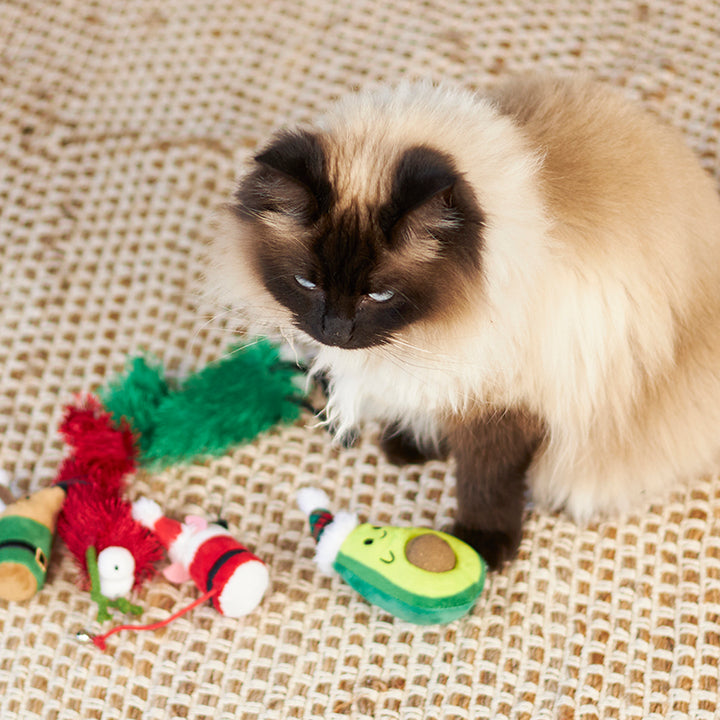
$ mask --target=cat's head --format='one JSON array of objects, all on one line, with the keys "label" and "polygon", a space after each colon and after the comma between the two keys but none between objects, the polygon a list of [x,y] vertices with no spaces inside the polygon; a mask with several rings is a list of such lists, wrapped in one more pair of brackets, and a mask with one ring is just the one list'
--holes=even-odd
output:
[{"label": "cat's head", "polygon": [[264,312],[276,319],[281,318],[320,344],[350,349],[365,348],[389,342],[407,326],[445,314],[465,281],[479,274],[484,218],[473,189],[451,155],[426,142],[398,142],[368,128],[361,131],[294,130],[280,132],[256,154],[227,209],[231,218],[225,239],[226,251],[236,258],[237,283],[245,283],[247,313],[262,321]]}]

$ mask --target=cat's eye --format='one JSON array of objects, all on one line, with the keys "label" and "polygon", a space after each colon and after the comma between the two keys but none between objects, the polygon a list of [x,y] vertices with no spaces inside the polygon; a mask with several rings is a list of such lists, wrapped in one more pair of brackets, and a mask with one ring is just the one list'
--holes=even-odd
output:
[{"label": "cat's eye", "polygon": [[317,284],[299,275],[295,275],[294,278],[297,283],[302,287],[309,290],[313,290],[317,288]]},{"label": "cat's eye", "polygon": [[367,294],[369,298],[376,302],[385,302],[391,299],[394,296],[395,292],[389,289],[381,292],[372,292]]}]

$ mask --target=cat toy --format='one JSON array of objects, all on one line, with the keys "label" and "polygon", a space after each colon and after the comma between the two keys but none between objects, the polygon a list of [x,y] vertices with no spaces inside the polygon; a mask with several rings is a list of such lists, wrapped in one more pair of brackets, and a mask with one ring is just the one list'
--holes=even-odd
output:
[{"label": "cat toy", "polygon": [[57,531],[73,557],[80,574],[80,586],[89,590],[98,607],[98,621],[109,620],[111,616],[108,609],[112,607],[138,616],[143,610],[125,597],[154,574],[154,565],[162,556],[162,549],[156,537],[132,517],[132,504],[123,497],[126,477],[135,470],[135,448],[133,434],[126,424],[115,427],[110,416],[92,396],[76,405],[67,407],[59,430],[72,450],[60,468],[55,486],[65,487],[67,494],[57,521]]},{"label": "cat toy", "polygon": [[164,572],[165,577],[172,582],[182,582],[192,579],[202,592],[214,592],[212,599],[214,607],[223,615],[233,618],[241,617],[251,612],[260,602],[269,584],[269,576],[266,564],[234,538],[222,521],[211,523],[198,516],[188,516],[183,523],[163,516],[158,503],[146,498],[140,498],[133,505],[133,517],[155,533],[167,551],[171,564]]},{"label": "cat toy", "polygon": [[214,607],[226,617],[237,618],[247,615],[260,603],[269,583],[269,574],[266,564],[234,538],[222,522],[209,523],[203,518],[188,515],[183,523],[164,516],[158,504],[147,498],[139,498],[133,505],[133,517],[156,536],[166,549],[171,562],[163,573],[170,582],[182,582],[192,579],[202,593],[196,600],[164,620],[149,625],[120,625],[99,636],[80,631],[77,635],[78,639],[91,641],[102,650],[106,649],[106,640],[110,636],[124,630],[143,631],[160,629],[209,599]]},{"label": "cat toy", "polygon": [[420,528],[405,528],[360,524],[356,515],[348,512],[340,512],[334,515],[327,509],[329,502],[327,495],[317,488],[304,488],[298,494],[298,504],[309,519],[312,534],[317,542],[315,562],[324,573],[335,572],[367,600],[401,619],[420,624],[447,623],[467,613],[472,607],[483,588],[486,575],[486,564],[472,547],[452,536],[438,531]]},{"label": "cat toy", "polygon": [[[174,561],[166,576],[181,579],[180,569],[207,589],[203,597],[158,626],[166,623],[212,596],[215,607],[226,616],[239,617],[251,611],[260,601],[268,584],[267,566],[234,539],[219,523],[203,523],[197,518],[189,518],[172,543],[133,517],[133,506],[124,498],[125,478],[139,466],[157,470],[204,455],[221,455],[232,445],[249,440],[278,423],[293,421],[307,404],[300,387],[301,369],[280,359],[279,349],[264,339],[248,347],[231,348],[227,356],[178,383],[167,380],[161,367],[140,356],[130,360],[127,372],[79,404],[67,407],[60,431],[72,451],[64,461],[53,486],[4,509],[0,522],[0,597],[24,599],[32,596],[43,584],[54,530],[64,540],[80,572],[80,583],[98,604],[98,621],[110,618],[108,607],[140,615],[141,609],[125,597],[151,576],[162,553],[163,539]],[[174,522],[158,516],[155,522],[165,529]]]},{"label": "cat toy", "polygon": [[250,439],[275,424],[295,420],[305,402],[298,388],[299,371],[296,365],[281,361],[277,347],[262,339],[251,346],[230,349],[227,356],[176,384],[167,380],[161,367],[140,356],[130,360],[128,372],[100,390],[97,397],[89,396],[83,407],[69,408],[60,431],[74,451],[61,468],[59,479],[82,478],[80,484],[73,488],[59,521],[59,532],[75,559],[96,600],[101,604],[100,617],[107,617],[107,603],[125,605],[120,597],[151,575],[159,550],[149,539],[148,530],[133,519],[131,505],[121,497],[124,487],[123,478],[134,471],[137,465],[158,469],[202,455],[220,455],[232,445]]},{"label": "cat toy", "polygon": [[[25,498],[14,500],[9,493],[4,493],[5,499],[0,501],[0,598],[11,601],[24,601],[33,597],[44,585],[58,516],[65,498],[64,487],[57,486],[43,489]],[[5,473],[0,473],[0,484],[6,481]]]},{"label": "cat toy", "polygon": [[156,471],[176,463],[187,462],[198,456],[224,454],[232,445],[251,440],[277,423],[295,421],[306,402],[300,389],[301,370],[294,364],[281,360],[278,348],[265,339],[248,346],[230,348],[225,357],[188,376],[183,382],[171,382],[166,378],[162,368],[143,357],[132,358],[126,373],[98,392],[102,404],[109,411],[116,423],[127,422],[137,437],[139,465]]},{"label": "cat toy", "polygon": [[[77,451],[64,464],[60,478],[75,475],[85,477],[82,494],[86,500],[100,492],[105,506],[87,503],[78,513],[91,509],[83,524],[96,529],[113,525],[135,533],[139,527],[154,538],[153,556],[136,557],[136,550],[120,542],[110,546],[106,538],[75,533],[71,523],[62,524],[63,535],[92,588],[99,587],[93,596],[102,604],[100,618],[108,617],[104,609],[124,601],[115,598],[150,575],[149,562],[157,559],[156,549],[164,544],[174,562],[164,575],[175,581],[192,577],[205,594],[196,601],[167,619],[151,626],[121,626],[97,637],[83,631],[77,635],[104,648],[106,637],[123,629],[152,629],[163,626],[211,597],[218,611],[230,617],[239,617],[251,611],[261,600],[269,581],[266,565],[232,537],[221,525],[190,517],[182,524],[164,517],[153,501],[143,500],[136,518],[130,505],[119,497],[124,475],[139,466],[157,470],[204,455],[222,455],[231,445],[251,439],[276,423],[294,420],[306,402],[299,389],[300,370],[293,364],[282,361],[277,348],[264,339],[246,348],[231,348],[227,356],[178,383],[167,380],[161,367],[140,356],[130,360],[127,372],[88,399],[86,408],[70,412],[61,429],[69,443],[77,445],[80,437],[84,437],[82,460]],[[112,509],[107,504],[114,491],[118,503]],[[140,609],[126,603],[120,607],[133,613]],[[116,512],[116,522],[110,522],[108,510]],[[96,560],[93,552],[101,548]]]}]

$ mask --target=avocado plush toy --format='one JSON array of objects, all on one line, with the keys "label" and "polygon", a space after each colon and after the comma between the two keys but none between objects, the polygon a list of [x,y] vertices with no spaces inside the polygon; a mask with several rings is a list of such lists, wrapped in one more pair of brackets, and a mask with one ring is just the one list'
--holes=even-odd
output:
[{"label": "avocado plush toy", "polygon": [[368,600],[401,619],[420,624],[447,623],[467,613],[472,607],[483,588],[486,574],[486,564],[474,549],[451,535],[426,528],[406,528],[360,524],[355,514],[344,512],[333,515],[327,510],[329,503],[325,493],[315,488],[305,488],[298,493],[298,504],[309,518],[312,533],[318,544],[315,559],[320,569],[326,572],[336,571],[347,583]]}]

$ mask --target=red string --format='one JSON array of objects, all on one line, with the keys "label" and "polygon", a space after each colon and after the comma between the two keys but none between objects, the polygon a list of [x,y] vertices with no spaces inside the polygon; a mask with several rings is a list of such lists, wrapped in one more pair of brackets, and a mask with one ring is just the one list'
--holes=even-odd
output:
[{"label": "red string", "polygon": [[203,603],[212,597],[218,592],[219,588],[213,588],[198,598],[189,605],[183,608],[164,620],[152,624],[144,625],[121,625],[113,628],[107,632],[101,635],[89,636],[93,643],[102,650],[106,650],[107,646],[105,640],[110,636],[123,630],[133,630],[138,631],[151,630],[155,630],[165,626],[179,617]]}]

